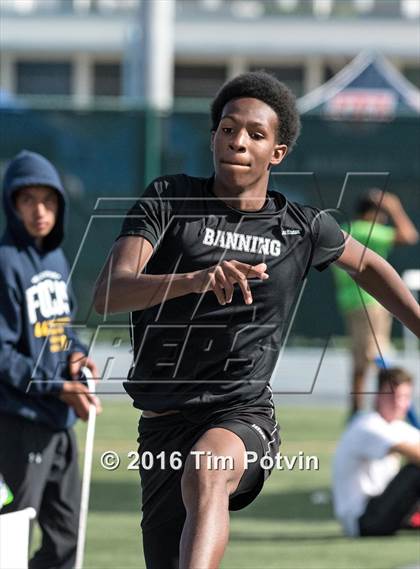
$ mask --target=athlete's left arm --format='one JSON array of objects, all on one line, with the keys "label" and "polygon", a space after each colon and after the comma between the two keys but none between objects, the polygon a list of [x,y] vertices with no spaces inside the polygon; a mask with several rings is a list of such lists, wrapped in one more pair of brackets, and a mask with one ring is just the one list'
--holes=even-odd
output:
[{"label": "athlete's left arm", "polygon": [[352,277],[354,281],[375,298],[382,305],[412,331],[416,336],[420,338],[420,306],[396,271],[388,262],[371,250],[360,243],[349,235],[345,234],[345,247],[343,253],[335,263],[339,268],[343,269]]}]

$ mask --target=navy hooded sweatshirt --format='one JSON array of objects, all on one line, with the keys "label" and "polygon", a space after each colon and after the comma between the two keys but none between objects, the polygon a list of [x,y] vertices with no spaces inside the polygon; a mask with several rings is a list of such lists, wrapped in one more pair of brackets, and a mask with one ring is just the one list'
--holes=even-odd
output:
[{"label": "navy hooded sweatshirt", "polygon": [[[76,420],[75,411],[58,398],[64,380],[68,379],[68,357],[71,352],[80,351],[86,353],[86,349],[69,325],[75,306],[71,292],[67,285],[69,267],[60,245],[64,236],[66,198],[62,184],[57,172],[50,162],[40,155],[32,152],[22,151],[10,163],[5,173],[3,187],[3,203],[6,219],[6,229],[0,241],[0,413],[18,415],[46,425],[55,431],[71,426]],[[51,187],[58,193],[59,204],[55,226],[43,240],[42,250],[38,249],[33,238],[26,230],[14,206],[13,193],[23,187],[40,185]]]}]

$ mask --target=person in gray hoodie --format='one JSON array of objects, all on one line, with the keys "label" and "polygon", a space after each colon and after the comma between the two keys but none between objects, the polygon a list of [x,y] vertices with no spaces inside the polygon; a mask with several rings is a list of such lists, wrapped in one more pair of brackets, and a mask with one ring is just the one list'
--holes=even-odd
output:
[{"label": "person in gray hoodie", "polygon": [[76,438],[72,427],[78,417],[87,421],[89,406],[93,402],[100,412],[100,401],[88,390],[81,373],[82,367],[87,365],[95,378],[99,375],[95,364],[87,355],[87,349],[79,340],[71,324],[75,309],[73,294],[68,284],[69,266],[60,246],[64,236],[67,201],[62,183],[54,166],[44,156],[24,150],[11,161],[5,173],[3,184],[3,203],[6,219],[6,229],[0,241],[0,469],[15,498],[2,512],[7,513],[31,506],[37,511],[37,519],[42,532],[42,545],[30,561],[29,569],[73,569],[77,542],[80,493]]}]

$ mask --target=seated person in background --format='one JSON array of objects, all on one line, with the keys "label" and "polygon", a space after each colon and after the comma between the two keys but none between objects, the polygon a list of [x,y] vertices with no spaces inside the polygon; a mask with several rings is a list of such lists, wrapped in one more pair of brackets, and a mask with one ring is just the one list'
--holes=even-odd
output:
[{"label": "seated person in background", "polygon": [[[350,536],[370,536],[391,535],[401,528],[405,520],[415,508],[420,498],[420,431],[403,421],[411,402],[412,392],[412,377],[401,368],[380,369],[378,381],[378,391],[375,411],[357,414],[343,434],[337,446],[333,464],[333,494],[335,515],[342,525],[346,534]],[[407,459],[407,464],[400,469],[400,457]]]}]

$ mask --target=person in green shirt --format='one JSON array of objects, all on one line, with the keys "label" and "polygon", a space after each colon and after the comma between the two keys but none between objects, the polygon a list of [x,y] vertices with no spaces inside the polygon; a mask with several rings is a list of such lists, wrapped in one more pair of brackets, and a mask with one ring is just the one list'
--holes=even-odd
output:
[{"label": "person in green shirt", "polygon": [[[382,357],[389,351],[392,320],[390,313],[362,288],[343,270],[333,267],[336,286],[338,306],[344,317],[351,343],[352,359],[352,387],[350,399],[350,416],[362,408],[365,379],[369,367],[376,357]],[[399,199],[396,195],[376,189],[372,189],[360,199],[356,206],[356,217],[351,226],[351,236],[385,259],[395,245],[415,244],[418,240],[418,232],[407,215]],[[386,225],[389,220],[393,225]]]}]

